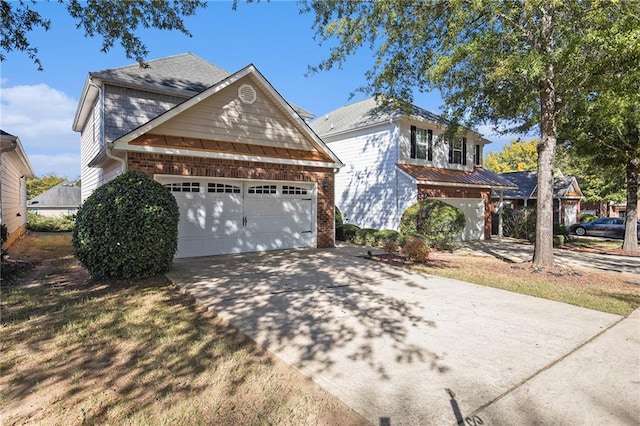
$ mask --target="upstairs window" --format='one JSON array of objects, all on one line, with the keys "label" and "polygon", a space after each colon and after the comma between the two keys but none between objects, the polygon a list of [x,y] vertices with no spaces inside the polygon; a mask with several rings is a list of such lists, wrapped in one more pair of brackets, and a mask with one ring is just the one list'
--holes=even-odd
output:
[{"label": "upstairs window", "polygon": [[449,143],[449,163],[454,164],[458,164],[467,165],[466,155],[467,157],[466,146],[466,138],[459,139],[457,138]]},{"label": "upstairs window", "polygon": [[474,165],[477,166],[481,166],[482,162],[482,156],[481,152],[482,152],[480,144],[475,144],[474,147]]},{"label": "upstairs window", "polygon": [[432,161],[433,157],[433,131],[419,128],[415,126],[411,126],[411,151],[410,156],[411,158],[422,159]]}]

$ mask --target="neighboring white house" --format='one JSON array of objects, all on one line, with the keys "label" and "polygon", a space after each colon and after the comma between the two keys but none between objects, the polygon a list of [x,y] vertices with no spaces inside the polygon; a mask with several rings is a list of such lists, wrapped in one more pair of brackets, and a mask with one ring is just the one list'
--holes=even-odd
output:
[{"label": "neighboring white house", "polygon": [[448,141],[443,138],[445,127],[440,117],[414,105],[411,114],[387,110],[373,113],[377,105],[373,97],[337,109],[313,121],[311,127],[346,165],[336,176],[336,204],[341,211],[345,221],[361,227],[398,230],[402,214],[406,208],[420,199],[429,198],[440,199],[459,208],[464,212],[467,222],[462,238],[468,240],[490,238],[492,209],[490,201],[491,190],[501,191],[515,187],[511,182],[483,168],[482,163],[483,147],[490,142],[476,132],[470,131]]},{"label": "neighboring white house", "polygon": [[75,184],[67,181],[64,181],[33,198],[27,201],[27,211],[43,216],[54,217],[76,214],[81,203],[81,188]]},{"label": "neighboring white house", "polygon": [[343,164],[308,126],[309,113],[288,103],[252,64],[232,74],[194,55],[188,53],[150,61],[147,68],[140,68],[138,64],[90,73],[85,83],[72,128],[81,133],[81,166],[82,200],[86,199],[95,189],[125,170],[139,171],[167,186],[175,196],[180,209],[179,237],[177,257],[184,257],[302,247],[334,247],[334,174]]},{"label": "neighboring white house", "polygon": [[25,232],[27,215],[26,199],[26,179],[34,176],[31,166],[19,138],[4,131],[0,130],[0,206],[1,212],[0,217],[1,223],[7,227],[7,240],[3,247],[8,247]]}]

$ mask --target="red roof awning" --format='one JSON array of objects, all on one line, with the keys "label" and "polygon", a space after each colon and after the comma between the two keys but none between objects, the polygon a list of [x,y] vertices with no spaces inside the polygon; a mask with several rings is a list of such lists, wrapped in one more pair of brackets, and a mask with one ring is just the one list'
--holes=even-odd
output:
[{"label": "red roof awning", "polygon": [[472,186],[499,189],[516,189],[517,187],[510,181],[492,172],[480,167],[476,167],[473,171],[457,170],[407,164],[398,164],[396,166],[422,184],[444,185],[449,186],[456,185]]}]

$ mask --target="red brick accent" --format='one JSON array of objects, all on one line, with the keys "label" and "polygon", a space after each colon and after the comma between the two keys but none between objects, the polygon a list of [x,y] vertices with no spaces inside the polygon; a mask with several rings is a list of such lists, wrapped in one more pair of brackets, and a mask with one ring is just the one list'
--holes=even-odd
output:
[{"label": "red brick accent", "polygon": [[127,157],[127,169],[141,172],[152,178],[156,174],[202,177],[217,177],[241,179],[276,180],[307,182],[316,182],[318,186],[317,211],[317,248],[334,247],[335,243],[334,216],[334,171],[328,168],[282,164],[257,163],[255,162],[179,156],[136,152],[128,152]]},{"label": "red brick accent", "polygon": [[468,198],[475,199],[482,198],[484,201],[484,235],[485,239],[490,239],[492,223],[491,219],[492,211],[492,205],[490,201],[490,190],[483,188],[452,187],[448,186],[418,185],[418,199],[421,200],[425,198]]}]

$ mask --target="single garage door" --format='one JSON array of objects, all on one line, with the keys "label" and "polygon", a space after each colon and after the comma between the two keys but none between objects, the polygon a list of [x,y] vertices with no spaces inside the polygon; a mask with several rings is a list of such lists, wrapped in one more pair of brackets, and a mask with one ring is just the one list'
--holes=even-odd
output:
[{"label": "single garage door", "polygon": [[462,236],[462,241],[480,240],[484,240],[484,203],[483,199],[476,199],[436,198],[462,210],[465,216],[466,224]]},{"label": "single garage door", "polygon": [[159,181],[169,188],[176,199],[180,210],[179,235],[177,257],[190,257],[316,246],[315,205],[316,198],[315,184],[303,183],[191,179],[163,177],[156,177]]}]

